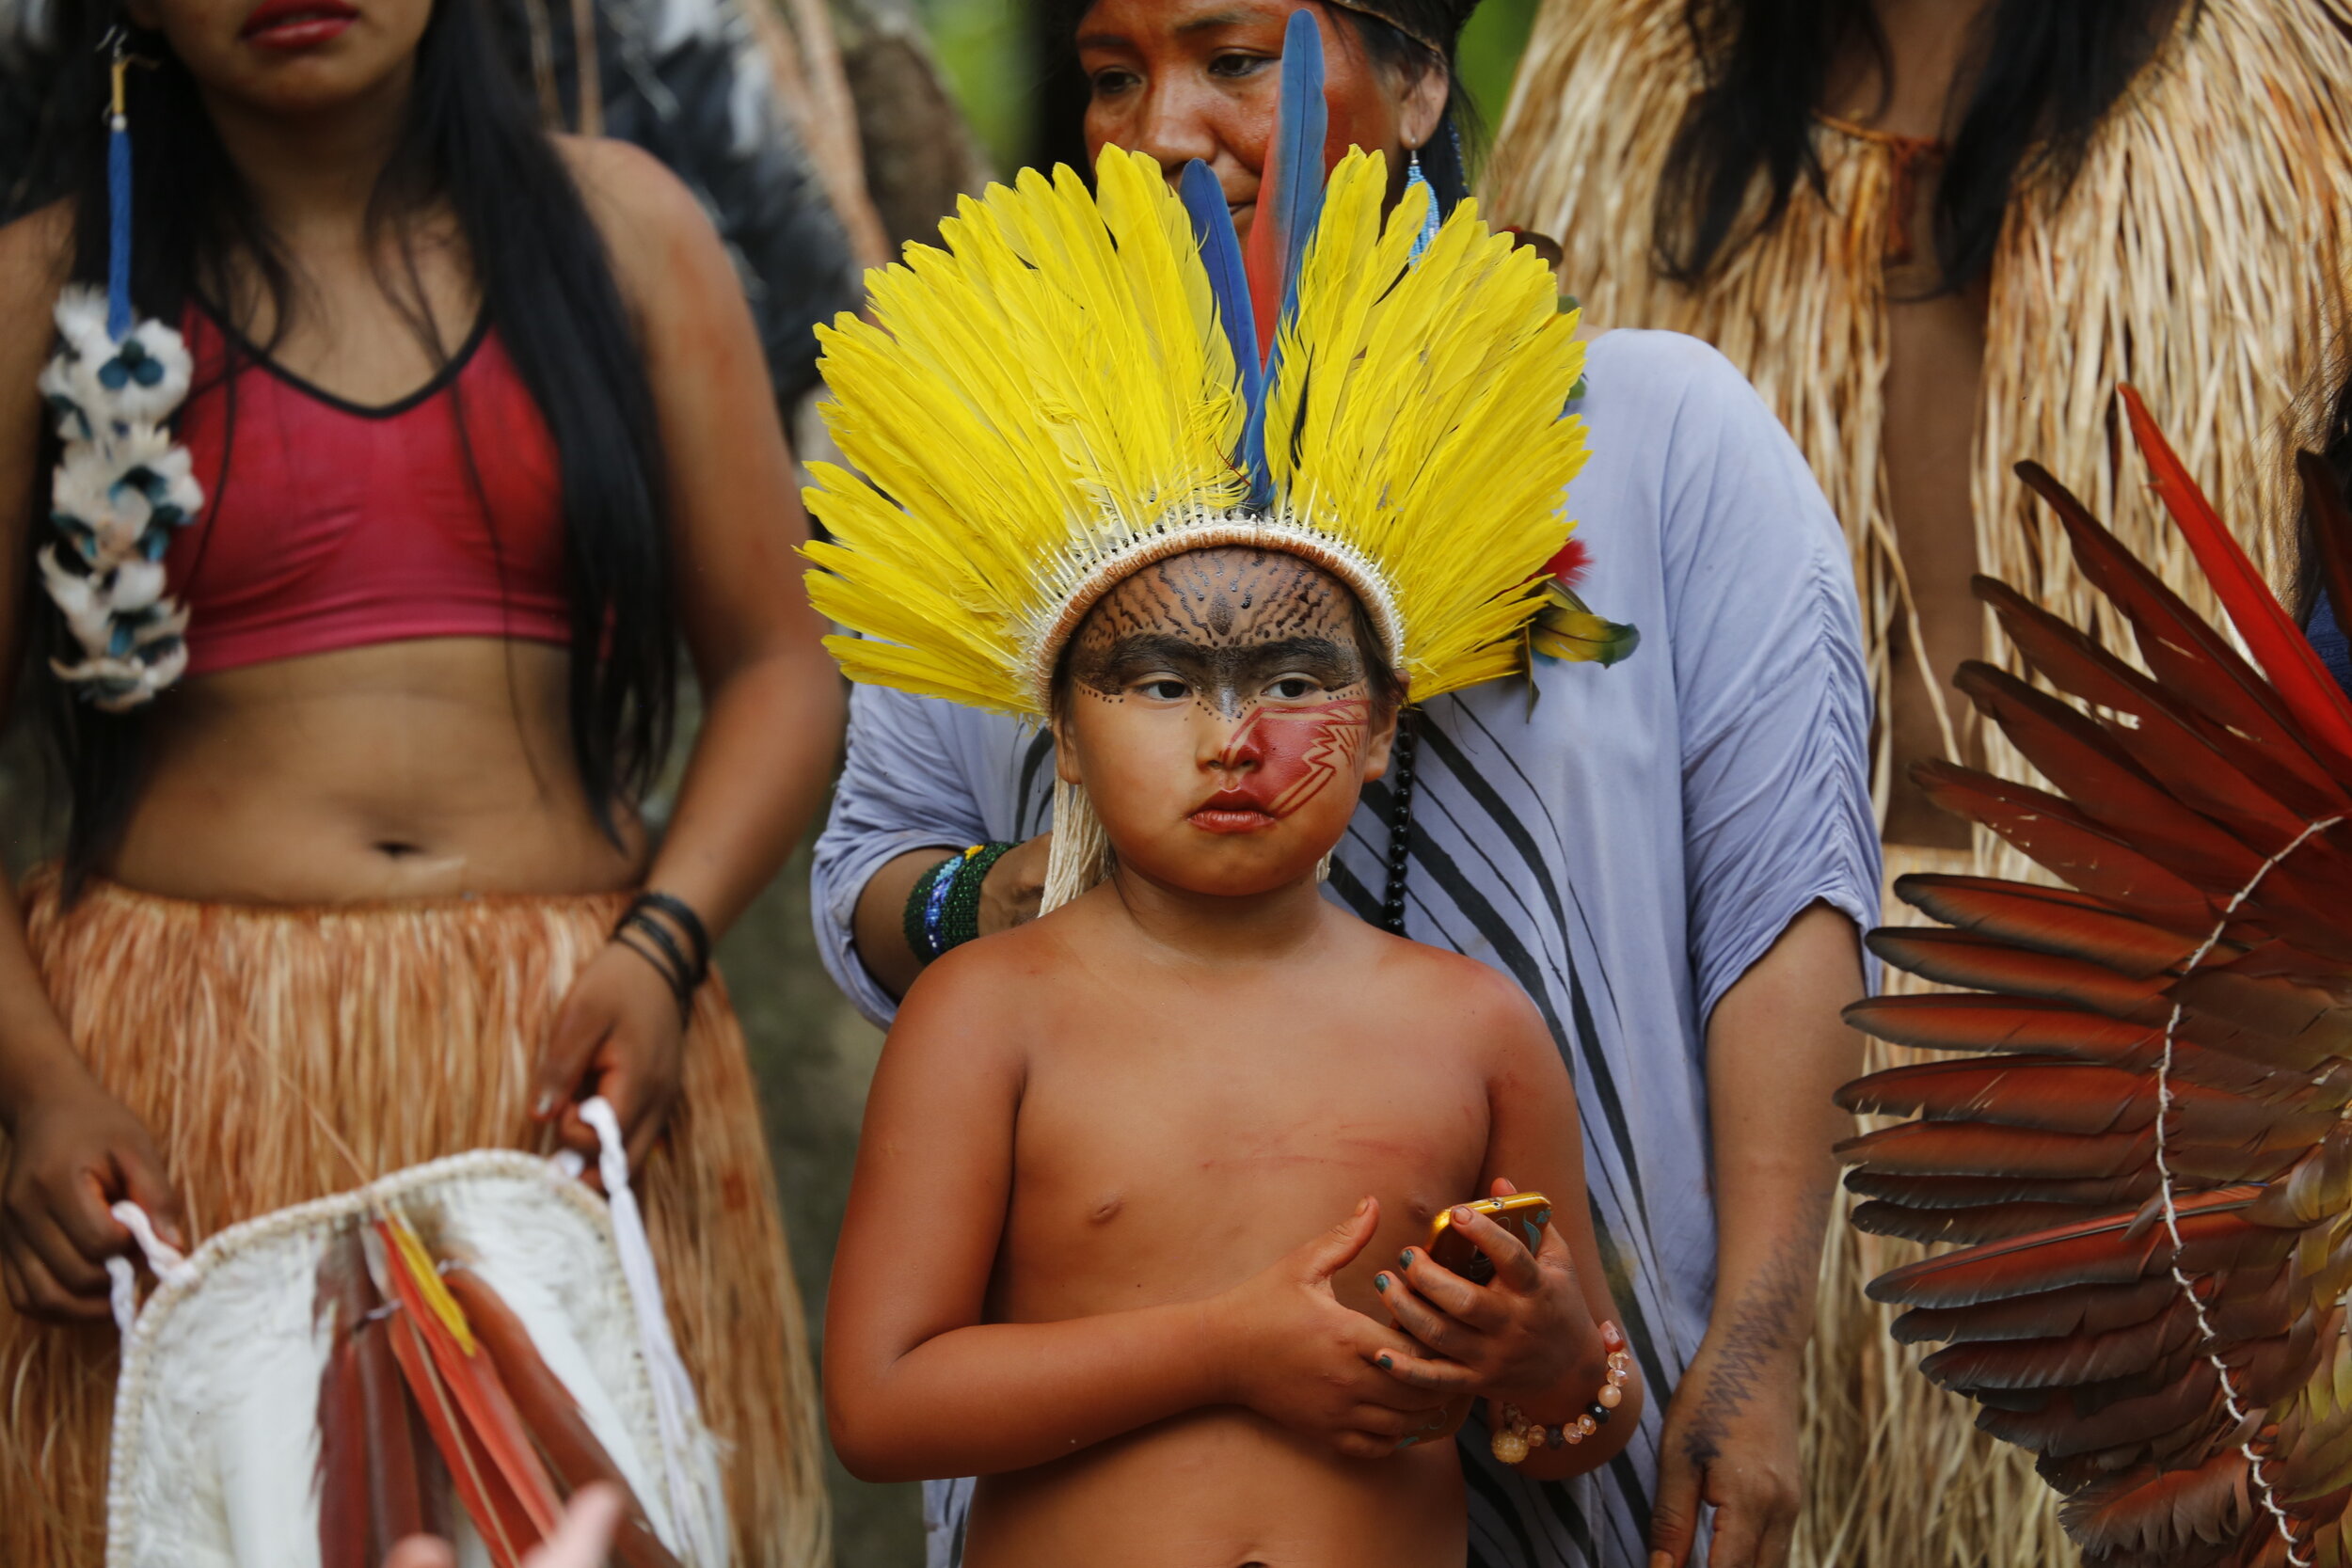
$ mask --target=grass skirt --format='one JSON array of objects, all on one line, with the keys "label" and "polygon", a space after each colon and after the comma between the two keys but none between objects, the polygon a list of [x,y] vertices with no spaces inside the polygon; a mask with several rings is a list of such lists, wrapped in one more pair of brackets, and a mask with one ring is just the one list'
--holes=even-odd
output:
[{"label": "grass skirt", "polygon": [[[527,1103],[537,1049],[573,977],[603,946],[628,895],[485,897],[323,908],[213,904],[160,897],[97,882],[72,910],[60,907],[53,876],[40,872],[24,889],[33,958],[73,1040],[103,1084],[147,1122],[182,1198],[190,1244],[229,1225],[437,1157],[478,1148],[551,1148]],[[712,1428],[728,1449],[728,1497],[745,1568],[812,1568],[829,1558],[821,1462],[802,1307],[791,1278],[743,1037],[716,977],[699,994],[686,1046],[682,1092],[663,1142],[635,1177],[677,1338]],[[117,1341],[111,1324],[62,1328],[24,1322],[0,1302],[0,1560],[12,1568],[87,1568],[103,1560],[104,1481]]]}]

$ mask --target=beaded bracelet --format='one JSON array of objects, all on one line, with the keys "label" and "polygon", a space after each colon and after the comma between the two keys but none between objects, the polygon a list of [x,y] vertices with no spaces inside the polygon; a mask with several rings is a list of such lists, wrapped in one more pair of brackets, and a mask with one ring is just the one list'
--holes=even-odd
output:
[{"label": "beaded bracelet", "polygon": [[978,915],[985,879],[997,861],[1017,846],[1009,843],[991,842],[975,845],[930,868],[913,886],[902,917],[902,927],[911,949],[926,963],[978,936]]},{"label": "beaded bracelet", "polygon": [[1499,1462],[1516,1466],[1532,1453],[1547,1448],[1561,1449],[1580,1445],[1609,1421],[1613,1411],[1623,1402],[1625,1386],[1631,1376],[1630,1354],[1614,1323],[1604,1323],[1602,1329],[1604,1345],[1608,1347],[1605,1380],[1585,1411],[1572,1420],[1549,1426],[1529,1422],[1517,1406],[1505,1404],[1491,1437],[1490,1450]]}]

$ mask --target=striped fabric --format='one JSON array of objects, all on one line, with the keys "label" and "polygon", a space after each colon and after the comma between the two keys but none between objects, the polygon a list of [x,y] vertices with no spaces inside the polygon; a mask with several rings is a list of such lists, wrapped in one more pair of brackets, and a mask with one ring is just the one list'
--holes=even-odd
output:
[{"label": "striped fabric", "polygon": [[[1702,1030],[1712,1005],[1800,911],[1822,899],[1866,926],[1875,917],[1879,870],[1866,766],[1869,705],[1850,565],[1836,525],[1795,449],[1746,384],[1712,348],[1675,334],[1616,331],[1595,341],[1583,404],[1594,456],[1569,494],[1597,563],[1584,594],[1597,610],[1641,626],[1641,650],[1618,668],[1546,664],[1533,680],[1499,683],[1435,702],[1421,716],[1407,934],[1487,961],[1518,980],[1540,1007],[1573,1073],[1584,1121],[1590,1200],[1613,1289],[1654,1397],[1635,1443],[1604,1471],[1565,1483],[1527,1482],[1489,1459],[1483,1431],[1465,1433],[1472,1562],[1486,1568],[1643,1563],[1663,1398],[1699,1344],[1711,1305],[1715,1260]],[[881,863],[910,848],[1023,838],[1046,827],[1054,775],[1048,739],[994,717],[864,687],[854,696],[848,767],[818,853],[816,921],[831,970],[868,1015],[886,1022],[891,1005],[854,958],[849,926],[859,890]],[[1327,892],[1369,919],[1377,918],[1391,797],[1374,784],[1339,854]],[[952,1559],[969,1483],[934,1487],[934,1563]]]}]

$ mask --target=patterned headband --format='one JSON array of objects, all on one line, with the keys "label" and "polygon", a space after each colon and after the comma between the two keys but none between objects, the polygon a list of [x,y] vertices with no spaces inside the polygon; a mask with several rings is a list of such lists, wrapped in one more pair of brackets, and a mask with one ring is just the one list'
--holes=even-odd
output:
[{"label": "patterned headband", "polygon": [[[1479,0],[1441,0],[1438,5],[1414,5],[1407,0],[1333,0],[1333,4],[1386,23],[1444,59],[1452,60],[1454,43]],[[1443,38],[1434,35],[1432,22],[1445,30]],[[1416,14],[1416,20],[1407,20],[1408,13]],[[1431,11],[1438,13],[1433,19],[1426,15]]]}]

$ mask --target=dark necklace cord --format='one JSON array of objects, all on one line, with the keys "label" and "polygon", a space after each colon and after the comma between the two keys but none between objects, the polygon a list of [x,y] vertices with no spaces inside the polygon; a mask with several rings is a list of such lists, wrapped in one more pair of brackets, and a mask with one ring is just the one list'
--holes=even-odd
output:
[{"label": "dark necklace cord", "polygon": [[1381,923],[1384,929],[1400,936],[1404,934],[1417,741],[1408,718],[1400,724],[1394,749],[1394,773],[1386,885]]}]

